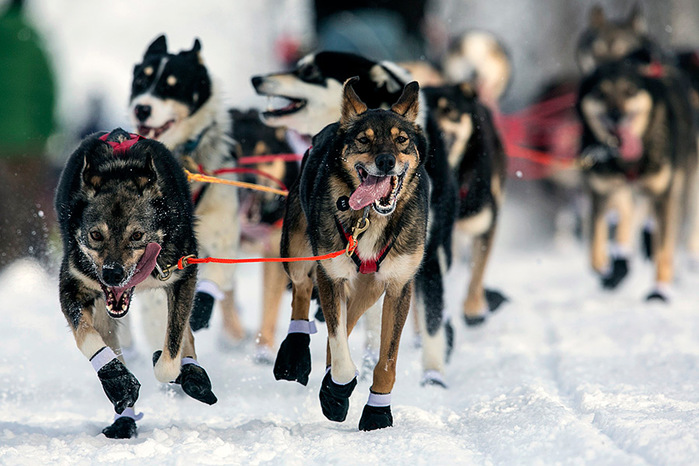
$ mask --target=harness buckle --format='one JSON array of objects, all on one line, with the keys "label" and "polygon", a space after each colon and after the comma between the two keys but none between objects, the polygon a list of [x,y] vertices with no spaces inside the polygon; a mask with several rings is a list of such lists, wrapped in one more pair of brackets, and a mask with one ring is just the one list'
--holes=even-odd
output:
[{"label": "harness buckle", "polygon": [[358,241],[358,236],[369,228],[370,223],[368,217],[364,217],[359,220],[355,227],[353,227],[351,236],[348,241],[346,252],[347,257],[351,257],[354,253],[357,247]]}]

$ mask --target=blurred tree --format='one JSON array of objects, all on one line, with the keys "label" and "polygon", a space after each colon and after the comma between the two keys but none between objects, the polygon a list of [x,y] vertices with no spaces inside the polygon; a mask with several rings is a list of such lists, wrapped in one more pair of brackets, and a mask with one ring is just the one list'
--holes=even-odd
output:
[{"label": "blurred tree", "polygon": [[51,199],[55,181],[51,175],[52,170],[46,156],[46,143],[54,128],[55,87],[53,74],[48,59],[37,33],[24,17],[22,0],[12,0],[8,8],[0,18],[0,139],[0,269],[20,257],[30,255],[41,259],[45,258],[48,231],[48,221],[53,211]]}]

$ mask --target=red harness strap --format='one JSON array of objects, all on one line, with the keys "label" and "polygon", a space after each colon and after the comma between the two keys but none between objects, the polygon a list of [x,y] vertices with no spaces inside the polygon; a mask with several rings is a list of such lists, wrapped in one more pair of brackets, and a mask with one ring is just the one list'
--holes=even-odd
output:
[{"label": "red harness strap", "polygon": [[100,137],[99,139],[105,142],[111,146],[115,155],[125,153],[129,149],[136,143],[141,140],[145,140],[146,138],[137,134],[123,132],[122,134],[128,134],[129,138],[121,142],[114,141],[108,140],[111,135],[118,130],[115,130]]},{"label": "red harness strap", "polygon": [[[378,272],[381,263],[385,258],[393,245],[394,241],[390,241],[380,252],[376,258],[371,260],[362,260],[359,256],[358,252],[356,251],[350,256],[357,266],[357,270],[359,273],[366,274],[374,273]],[[352,237],[351,234],[347,233],[340,221],[335,216],[335,220],[338,231],[342,234],[345,241],[345,246],[349,243]]]}]

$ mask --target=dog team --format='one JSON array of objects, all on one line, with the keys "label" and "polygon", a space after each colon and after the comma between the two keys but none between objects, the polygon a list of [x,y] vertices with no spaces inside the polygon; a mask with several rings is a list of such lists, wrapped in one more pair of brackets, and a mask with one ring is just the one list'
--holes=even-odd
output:
[{"label": "dog team", "polygon": [[[344,422],[359,374],[348,347],[348,336],[363,315],[367,331],[367,354],[362,368],[373,369],[372,385],[358,427],[364,431],[392,426],[391,402],[399,343],[411,307],[414,311],[421,342],[423,383],[446,387],[444,370],[452,349],[454,327],[445,315],[445,277],[465,238],[470,241],[470,273],[462,312],[467,325],[480,325],[508,299],[483,283],[505,197],[507,154],[496,123],[497,101],[507,87],[512,67],[502,45],[488,33],[469,32],[454,43],[438,72],[423,63],[378,62],[350,53],[323,51],[303,57],[292,70],[251,77],[257,94],[284,100],[285,106],[264,111],[225,108],[216,84],[204,64],[202,44],[197,39],[190,50],[170,52],[164,34],[153,41],[134,70],[129,109],[134,133],[119,128],[87,137],[71,155],[61,175],[55,199],[64,252],[60,273],[60,304],[81,352],[89,359],[115,412],[114,422],[102,431],[110,439],[137,436],[139,382],[126,366],[120,349],[131,341],[127,315],[136,298],[149,344],[154,348],[153,367],[157,381],[180,385],[185,394],[208,405],[217,402],[208,375],[197,359],[193,332],[208,326],[214,307],[221,310],[225,341],[238,342],[246,336],[235,305],[235,267],[229,264],[197,262],[196,257],[236,258],[244,247],[266,258],[307,259],[263,264],[263,309],[254,360],[272,365],[275,378],[307,384],[311,370],[310,337],[317,328],[309,314],[314,299],[327,329],[326,371],[320,389],[321,412],[330,420]],[[590,198],[590,261],[605,288],[614,288],[627,276],[639,211],[652,220],[651,251],[657,271],[647,299],[669,300],[677,243],[686,239],[686,248],[699,258],[699,223],[695,211],[699,101],[699,57],[695,54],[666,55],[647,34],[643,15],[636,9],[625,20],[611,21],[595,6],[575,54],[582,72],[577,107],[582,127],[577,165]],[[190,180],[186,171],[284,189],[286,196]],[[275,355],[276,324],[282,296],[290,285],[292,296],[289,330]],[[308,142],[300,164],[292,156],[291,136]],[[641,193],[649,208],[637,209]]]}]

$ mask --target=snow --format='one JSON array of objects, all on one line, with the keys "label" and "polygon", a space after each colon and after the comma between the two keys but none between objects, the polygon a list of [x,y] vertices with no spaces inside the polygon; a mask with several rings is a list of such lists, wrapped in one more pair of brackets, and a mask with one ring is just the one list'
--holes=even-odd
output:
[{"label": "snow", "polygon": [[[196,334],[199,359],[211,378],[219,402],[210,408],[156,382],[140,326],[138,308],[132,310],[137,352],[126,361],[142,384],[137,410],[145,413],[136,439],[111,441],[99,433],[112,419],[113,411],[88,361],[80,354],[58,305],[57,274],[21,260],[0,274],[0,301],[4,309],[0,335],[0,464],[566,464],[698,464],[699,448],[699,325],[697,277],[678,259],[678,278],[671,305],[647,304],[642,299],[652,286],[652,266],[635,257],[630,278],[614,293],[601,291],[587,264],[587,253],[579,242],[560,248],[538,238],[543,214],[528,197],[510,193],[487,282],[511,298],[483,327],[466,328],[459,316],[469,270],[459,262],[449,275],[447,301],[456,331],[456,347],[445,375],[450,388],[421,387],[420,350],[415,347],[411,321],[404,331],[392,404],[394,428],[362,433],[356,429],[371,383],[359,381],[345,423],[332,423],[322,416],[317,396],[324,366],[325,329],[311,338],[313,367],[308,386],[274,380],[271,367],[254,364],[252,340],[233,350],[220,345],[221,316],[216,312],[211,327]],[[309,26],[298,10],[307,2],[294,0],[249,2],[199,3],[118,2],[36,0],[29,5],[53,55],[61,88],[59,115],[66,128],[80,125],[91,92],[105,95],[108,125],[127,125],[126,110],[131,69],[152,39],[166,31],[173,49],[189,48],[195,35],[202,39],[204,56],[214,75],[223,82],[227,103],[241,105],[253,99],[249,76],[279,69],[271,52],[276,32],[298,32]],[[238,298],[246,328],[253,334],[260,321],[261,295],[260,266],[245,265],[238,268]],[[354,362],[361,362],[363,330],[360,326],[350,339]],[[278,342],[284,337],[291,301],[287,294],[280,315]]]},{"label": "snow", "polygon": [[[99,433],[111,420],[112,410],[90,365],[78,351],[57,303],[57,277],[28,262],[17,262],[0,276],[0,299],[6,310],[0,336],[0,464],[118,463],[123,464],[282,464],[454,464],[691,464],[699,454],[699,352],[696,277],[680,266],[684,280],[678,280],[672,305],[646,304],[641,297],[650,289],[651,265],[635,258],[630,278],[614,293],[602,291],[588,269],[582,245],[555,250],[543,248],[527,252],[507,247],[496,251],[487,280],[505,292],[511,300],[482,327],[468,328],[457,318],[468,272],[464,264],[453,267],[448,283],[448,305],[456,330],[456,347],[445,375],[450,388],[420,387],[420,350],[414,346],[414,330],[410,321],[404,331],[392,404],[395,427],[373,432],[358,432],[357,424],[368,395],[369,381],[361,380],[352,396],[347,421],[337,424],[323,418],[317,398],[324,366],[325,326],[312,339],[313,370],[307,388],[295,383],[274,381],[271,368],[252,363],[253,341],[225,351],[220,343],[220,316],[216,312],[211,327],[196,334],[199,359],[209,373],[219,402],[210,408],[159,384],[153,376],[136,309],[132,311],[138,354],[126,360],[142,384],[137,410],[145,413],[136,439],[111,441]],[[261,299],[260,267],[246,264],[238,272],[239,299],[246,328],[253,334],[258,323]],[[350,337],[354,360],[362,361],[363,328]],[[285,296],[277,337],[283,339],[290,310],[290,296]]]}]

